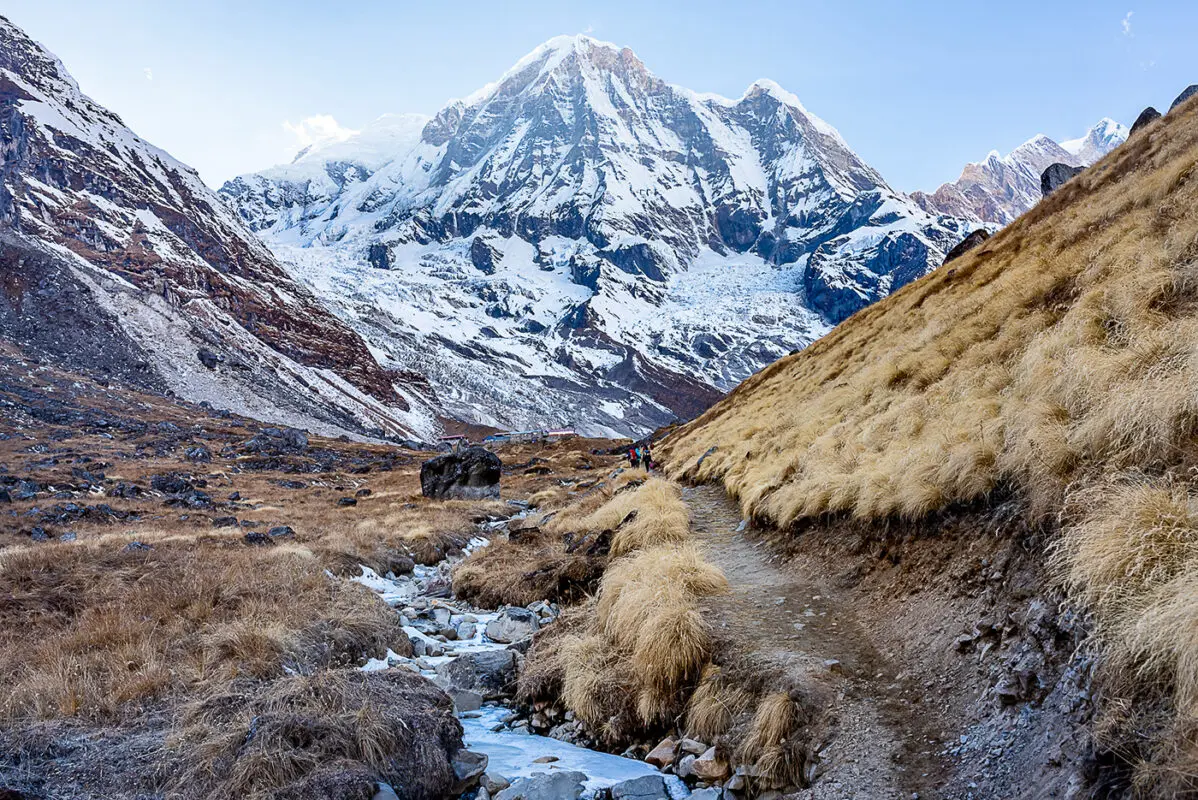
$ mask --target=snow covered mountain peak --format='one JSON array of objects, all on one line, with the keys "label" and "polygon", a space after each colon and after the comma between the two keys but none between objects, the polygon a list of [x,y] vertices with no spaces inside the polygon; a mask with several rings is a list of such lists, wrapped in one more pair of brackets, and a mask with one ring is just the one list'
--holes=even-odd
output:
[{"label": "snow covered mountain peak", "polygon": [[916,192],[911,196],[924,209],[933,213],[947,214],[994,226],[1006,225],[1036,204],[1041,197],[1040,178],[1046,168],[1054,163],[1063,163],[1073,166],[1089,166],[1127,139],[1128,128],[1105,117],[1089,130],[1085,136],[1060,143],[1043,134],[1037,134],[1004,156],[998,150],[992,150],[983,161],[966,164],[958,181],[944,184],[932,194]]},{"label": "snow covered mountain peak", "polygon": [[593,432],[633,433],[697,411],[754,370],[821,335],[830,325],[936,266],[968,230],[964,222],[921,210],[853,152],[833,127],[807,111],[795,96],[770,80],[757,81],[737,100],[692,91],[657,78],[630,49],[582,36],[555,37],[519,60],[497,80],[462,100],[450,101],[419,129],[374,150],[365,144],[369,131],[292,164],[237,178],[220,190],[232,209],[370,342],[376,355],[395,370],[425,374],[453,416],[502,427],[572,424]]}]

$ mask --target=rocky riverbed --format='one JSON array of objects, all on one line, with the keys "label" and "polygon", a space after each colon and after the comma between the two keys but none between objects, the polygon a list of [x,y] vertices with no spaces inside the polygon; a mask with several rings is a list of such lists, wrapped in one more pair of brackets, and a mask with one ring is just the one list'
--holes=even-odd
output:
[{"label": "rocky riverbed", "polygon": [[[366,663],[361,670],[408,669],[439,685],[452,698],[464,731],[464,742],[475,759],[457,765],[462,781],[478,784],[470,790],[476,800],[554,800],[558,798],[611,797],[620,800],[681,800],[693,794],[680,777],[661,773],[652,763],[583,747],[575,743],[578,726],[571,713],[550,709],[529,716],[515,706],[511,691],[534,633],[556,621],[561,609],[548,602],[483,610],[451,596],[451,569],[472,550],[489,545],[489,536],[504,535],[509,520],[495,520],[480,524],[480,535],[471,541],[462,555],[449,558],[432,567],[416,566],[410,575],[380,575],[365,566],[356,581],[374,590],[400,614],[414,650],[410,658],[391,653]],[[381,786],[377,800],[390,798],[389,787]],[[509,519],[527,516],[525,511]]]}]

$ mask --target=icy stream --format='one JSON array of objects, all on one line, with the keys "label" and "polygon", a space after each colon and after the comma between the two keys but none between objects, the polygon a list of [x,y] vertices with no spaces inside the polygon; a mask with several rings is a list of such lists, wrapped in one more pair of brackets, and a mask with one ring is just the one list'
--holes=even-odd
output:
[{"label": "icy stream", "polygon": [[[508,727],[504,721],[514,710],[505,702],[487,700],[479,710],[459,713],[466,748],[488,756],[488,774],[502,776],[510,781],[540,773],[562,771],[578,771],[586,774],[585,792],[591,796],[598,790],[633,778],[661,773],[648,763],[581,747],[570,743]],[[412,626],[403,628],[412,641],[422,640],[446,651],[444,655],[406,659],[390,651],[385,658],[371,660],[360,669],[367,671],[400,668],[413,669],[430,680],[436,679],[436,667],[467,653],[506,649],[509,645],[489,640],[484,633],[487,623],[499,616],[499,612],[474,609],[458,600],[429,597],[428,590],[436,582],[446,580],[452,567],[460,558],[445,560],[435,567],[416,567],[411,577],[391,578],[382,576],[363,566],[363,574],[353,580],[379,593],[386,602],[397,609],[421,600],[450,609],[454,620],[468,614],[476,620],[475,634],[471,639],[443,642]],[[663,775],[671,797],[680,800],[691,794],[684,783],[674,775]],[[479,537],[470,543],[467,552],[490,543]]]}]

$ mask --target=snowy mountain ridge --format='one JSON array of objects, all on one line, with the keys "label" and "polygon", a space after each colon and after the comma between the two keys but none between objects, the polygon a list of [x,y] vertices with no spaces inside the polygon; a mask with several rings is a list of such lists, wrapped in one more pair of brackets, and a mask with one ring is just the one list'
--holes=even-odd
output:
[{"label": "snowy mountain ridge", "polygon": [[224,198],[300,278],[367,341],[377,359],[390,368],[422,374],[453,416],[502,428],[571,423],[592,432],[637,432],[698,411],[752,372],[825,333],[831,325],[931,269],[972,228],[960,219],[925,211],[893,188],[849,148],[840,134],[773,81],[756,81],[736,100],[674,86],[653,75],[630,50],[582,36],[553,38],[522,58],[497,81],[445,106],[427,122],[416,116],[384,117],[353,138],[306,152],[293,163],[234,179],[220,189]]},{"label": "snowy mountain ridge", "polygon": [[1109,118],[1103,118],[1083,136],[1059,143],[1044,134],[1038,134],[1004,156],[993,149],[983,161],[966,164],[958,181],[944,184],[931,194],[916,192],[911,195],[921,207],[932,213],[950,214],[980,224],[1004,226],[1035,205],[1041,197],[1041,176],[1046,168],[1054,163],[1064,163],[1076,167],[1090,166],[1127,139],[1129,129]]}]

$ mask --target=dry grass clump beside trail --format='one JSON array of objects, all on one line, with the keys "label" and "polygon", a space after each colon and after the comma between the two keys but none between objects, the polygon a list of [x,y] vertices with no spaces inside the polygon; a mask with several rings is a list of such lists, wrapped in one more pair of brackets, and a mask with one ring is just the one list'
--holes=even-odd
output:
[{"label": "dry grass clump beside trail", "polygon": [[[585,616],[576,616],[540,635],[529,655],[519,691],[524,700],[557,696],[598,736],[610,743],[625,741],[646,728],[658,727],[681,712],[711,655],[711,635],[699,609],[700,599],[728,590],[723,573],[707,562],[689,538],[689,516],[677,485],[636,471],[622,473],[599,491],[560,511],[545,528],[549,535],[582,548],[602,550],[609,535],[612,560],[605,568],[593,606],[587,602]],[[460,568],[456,585],[472,575],[467,564]]]},{"label": "dry grass clump beside trail", "polygon": [[[1133,762],[1143,791],[1198,791],[1198,635],[1194,525],[1198,480],[1198,101],[1190,100],[1125,143],[981,246],[856,315],[814,345],[765,369],[657,449],[675,476],[723,482],[749,516],[784,527],[834,513],[872,520],[900,517],[919,519],[952,503],[979,500],[998,487],[1010,488],[1049,526],[1064,512],[1057,562],[1075,597],[1093,610],[1098,634],[1108,654],[1104,707],[1131,710],[1119,736],[1104,743]],[[1168,705],[1165,724],[1136,717],[1136,707]],[[1145,691],[1160,703],[1140,703]]]},{"label": "dry grass clump beside trail", "polygon": [[542,600],[561,603],[579,602],[595,591],[607,562],[606,555],[588,553],[585,541],[569,545],[561,535],[538,529],[513,532],[509,538],[499,539],[473,553],[453,571],[453,589],[455,596],[485,608],[512,605],[524,606]]},{"label": "dry grass clump beside trail", "polygon": [[0,554],[0,680],[4,688],[0,709],[10,721],[62,717],[114,717],[143,704],[243,676],[264,678],[282,675],[285,665],[300,671],[356,662],[362,657],[382,655],[388,647],[402,653],[411,649],[395,614],[364,588],[328,577],[316,560],[281,548],[249,548],[234,540],[229,548],[163,541],[147,551],[127,551],[118,543],[45,545]]},{"label": "dry grass clump beside trail", "polygon": [[405,800],[430,800],[451,794],[454,780],[451,758],[461,746],[462,729],[446,696],[427,680],[402,670],[362,673],[352,669],[288,677],[270,682],[238,681],[186,707],[178,731],[167,747],[174,751],[172,796],[188,798],[334,797],[343,799],[373,797],[377,780],[389,782]]},{"label": "dry grass clump beside trail", "polygon": [[711,656],[711,635],[699,609],[699,599],[728,590],[724,574],[704,560],[693,544],[663,546],[636,552],[612,563],[601,581],[594,621],[587,631],[560,645],[559,656],[562,667],[563,700],[587,725],[611,741],[618,741],[641,727],[652,727],[669,721],[686,707],[689,696]]}]

